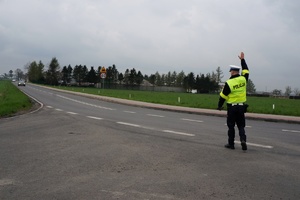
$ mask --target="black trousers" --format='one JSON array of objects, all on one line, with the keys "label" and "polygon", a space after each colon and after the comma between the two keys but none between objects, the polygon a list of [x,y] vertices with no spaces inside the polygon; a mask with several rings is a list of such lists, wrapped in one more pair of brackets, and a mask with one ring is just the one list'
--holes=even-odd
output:
[{"label": "black trousers", "polygon": [[240,141],[245,141],[246,143],[245,125],[246,125],[245,120],[245,113],[244,106],[242,105],[236,105],[234,106],[228,105],[227,110],[227,117],[228,135],[228,144],[233,145],[234,145],[235,133],[235,124],[237,125],[239,133],[240,139]]}]

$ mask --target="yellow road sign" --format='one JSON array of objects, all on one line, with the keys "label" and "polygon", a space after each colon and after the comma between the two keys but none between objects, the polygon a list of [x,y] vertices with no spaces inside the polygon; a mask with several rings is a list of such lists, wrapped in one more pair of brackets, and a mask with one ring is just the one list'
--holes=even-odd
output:
[{"label": "yellow road sign", "polygon": [[106,73],[106,71],[105,67],[102,67],[100,71],[100,73]]}]

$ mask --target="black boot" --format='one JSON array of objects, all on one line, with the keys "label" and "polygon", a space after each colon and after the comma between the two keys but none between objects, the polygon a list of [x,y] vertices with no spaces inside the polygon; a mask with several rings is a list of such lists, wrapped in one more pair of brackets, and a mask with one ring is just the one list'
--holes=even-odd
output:
[{"label": "black boot", "polygon": [[245,150],[243,151],[247,150],[247,145],[245,141],[241,141],[242,150]]},{"label": "black boot", "polygon": [[234,149],[235,149],[234,145],[227,144],[226,143],[225,148]]}]

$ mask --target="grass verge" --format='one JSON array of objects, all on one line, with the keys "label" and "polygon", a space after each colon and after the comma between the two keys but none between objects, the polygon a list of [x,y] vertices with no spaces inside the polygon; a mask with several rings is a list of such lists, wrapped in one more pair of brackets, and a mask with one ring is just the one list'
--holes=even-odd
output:
[{"label": "grass verge", "polygon": [[[199,108],[212,109],[216,109],[218,104],[219,96],[218,94],[195,94],[187,93],[165,92],[144,91],[132,90],[126,90],[104,89],[91,88],[71,87],[62,87],[55,87],[55,88],[72,91],[104,96],[133,100],[153,103],[171,105],[188,107]],[[300,100],[291,99],[287,99],[268,97],[255,97],[247,96],[247,103],[250,105],[247,112],[255,113],[272,114],[279,115],[296,116],[300,116]]]},{"label": "grass verge", "polygon": [[17,113],[20,112],[28,110],[32,107],[32,103],[29,97],[28,97],[23,93],[14,85],[10,81],[6,80],[0,80],[0,117],[7,117],[12,116]]},{"label": "grass verge", "polygon": [[[219,97],[219,94],[195,94],[187,93],[165,92],[144,91],[132,90],[99,89],[95,88],[65,87],[53,87],[55,88],[72,91],[104,96],[126,99],[146,102],[153,103],[170,105],[187,107],[211,109],[216,109]],[[290,99],[283,99],[268,97],[247,97],[247,103],[250,105],[248,111],[252,113],[257,113],[281,115],[294,116],[300,116],[300,100]],[[0,80],[0,117],[4,117],[11,116],[19,112],[29,110],[32,106],[31,100],[14,85],[10,81]]]}]

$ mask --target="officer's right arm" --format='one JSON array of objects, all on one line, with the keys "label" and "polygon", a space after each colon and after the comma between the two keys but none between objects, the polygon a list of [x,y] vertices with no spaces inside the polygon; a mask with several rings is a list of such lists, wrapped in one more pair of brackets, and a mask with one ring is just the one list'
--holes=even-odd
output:
[{"label": "officer's right arm", "polygon": [[224,87],[220,94],[220,96],[218,104],[218,110],[221,110],[224,103],[228,98],[229,92],[230,94],[230,89],[227,83],[228,82],[226,82]]}]

